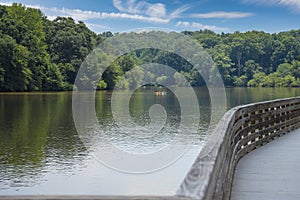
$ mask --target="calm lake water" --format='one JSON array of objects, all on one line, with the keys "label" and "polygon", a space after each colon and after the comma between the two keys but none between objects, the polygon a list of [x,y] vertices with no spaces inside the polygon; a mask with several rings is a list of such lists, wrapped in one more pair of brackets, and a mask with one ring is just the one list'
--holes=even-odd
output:
[{"label": "calm lake water", "polygon": [[[93,157],[88,145],[84,144],[77,133],[72,116],[72,93],[0,93],[0,195],[15,194],[59,194],[132,195],[174,195],[176,191],[202,146],[204,135],[198,132],[192,146],[179,160],[172,165],[155,172],[146,174],[133,174],[117,171],[106,166]],[[158,96],[153,95],[153,88],[148,89],[141,89],[135,92],[130,101],[130,115],[135,122],[143,125],[149,123],[148,109],[154,104],[161,104],[166,108],[169,121],[169,129],[156,140],[144,143],[132,142],[131,137],[120,136],[118,132],[113,129],[107,130],[119,145],[127,149],[144,151],[161,143],[171,137],[172,129],[177,128],[176,124],[180,119],[180,112],[178,103],[172,95]],[[300,96],[300,89],[290,88],[227,88],[227,109],[238,105],[267,100],[289,97]],[[110,104],[111,98],[111,91],[99,91],[96,95],[96,111],[98,123],[108,128],[113,120]],[[195,89],[198,96],[201,115],[201,122],[200,129],[205,129],[210,120],[210,111],[209,97],[206,90],[202,88]],[[127,91],[117,91],[120,96]],[[103,153],[110,150],[103,147]]]}]

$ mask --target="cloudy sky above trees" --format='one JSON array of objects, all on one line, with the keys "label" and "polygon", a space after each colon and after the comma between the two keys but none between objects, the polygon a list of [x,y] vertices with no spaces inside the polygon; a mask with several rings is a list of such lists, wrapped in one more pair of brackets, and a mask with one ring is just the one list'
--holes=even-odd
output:
[{"label": "cloudy sky above trees", "polygon": [[167,0],[71,0],[20,0],[10,1],[0,0],[0,4],[5,5],[9,5],[14,2],[21,3],[29,7],[39,8],[49,19],[53,19],[57,16],[70,16],[76,20],[85,22],[89,28],[99,33],[105,31],[120,32],[127,31],[132,29],[150,27],[166,28],[178,31],[191,30],[208,29],[217,32],[227,32],[255,30],[260,30],[273,33],[293,29],[299,29],[300,7],[300,0],[175,0],[171,1]]}]

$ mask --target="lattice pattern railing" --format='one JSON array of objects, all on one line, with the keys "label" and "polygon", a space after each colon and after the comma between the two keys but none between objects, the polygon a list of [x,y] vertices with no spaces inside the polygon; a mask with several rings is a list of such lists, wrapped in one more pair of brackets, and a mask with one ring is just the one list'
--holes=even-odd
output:
[{"label": "lattice pattern railing", "polygon": [[198,199],[222,199],[229,200],[234,173],[237,162],[247,153],[270,141],[295,129],[300,127],[300,98],[291,98],[285,99],[251,104],[234,108],[227,112],[217,127],[206,145],[202,150],[196,161],[185,179],[177,193],[178,196],[183,196]]}]

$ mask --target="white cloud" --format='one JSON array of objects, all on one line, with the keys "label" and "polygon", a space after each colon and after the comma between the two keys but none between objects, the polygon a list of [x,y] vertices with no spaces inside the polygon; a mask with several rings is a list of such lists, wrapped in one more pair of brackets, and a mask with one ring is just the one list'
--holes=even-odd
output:
[{"label": "white cloud", "polygon": [[13,5],[11,4],[14,2],[0,2],[0,5],[7,6]]},{"label": "white cloud", "polygon": [[97,24],[89,23],[85,23],[87,27],[97,33],[98,33],[110,30],[112,29],[109,27]]},{"label": "white cloud", "polygon": [[[55,15],[47,15],[47,19],[51,20],[52,21],[56,19],[58,17]],[[66,16],[59,16],[62,17],[68,17]]]},{"label": "white cloud", "polygon": [[191,14],[191,17],[198,18],[215,18],[228,19],[239,18],[243,18],[248,17],[253,15],[252,13],[244,12],[231,12],[217,11],[215,12],[201,13],[195,14]]},{"label": "white cloud", "polygon": [[147,15],[152,16],[161,17],[165,17],[166,15],[166,9],[164,4],[158,3],[156,4],[150,5],[147,10],[146,13]]},{"label": "white cloud", "polygon": [[288,7],[294,11],[299,12],[300,12],[300,0],[243,0],[244,2],[249,3],[263,4],[268,5],[277,5],[284,6]]},{"label": "white cloud", "polygon": [[50,11],[53,11],[59,13],[57,14],[61,14],[69,16],[77,20],[99,19],[108,18],[115,18],[130,19],[143,21],[152,22],[163,23],[167,23],[170,21],[169,20],[156,17],[148,17],[140,15],[134,14],[121,13],[117,13],[111,12],[112,13],[103,12],[99,12],[87,11],[76,9],[68,9],[62,8],[64,9],[51,8]]},{"label": "white cloud", "polygon": [[124,12],[125,10],[122,5],[122,1],[120,0],[113,0],[113,4],[119,11]]},{"label": "white cloud", "polygon": [[176,26],[182,26],[186,27],[190,26],[190,23],[188,22],[178,21],[176,24]]},{"label": "white cloud", "polygon": [[187,6],[183,6],[177,9],[170,14],[169,18],[171,18],[171,19],[180,17],[181,14],[190,8],[190,7],[186,5]]},{"label": "white cloud", "polygon": [[126,0],[113,0],[113,5],[121,12],[135,14],[141,14],[153,17],[157,17],[167,19],[172,19],[180,17],[181,14],[185,11],[189,9],[189,7],[185,5],[171,12],[167,12],[166,5],[161,3],[150,3],[146,1]]},{"label": "white cloud", "polygon": [[[25,4],[26,7],[36,8],[41,10],[46,16],[49,16],[49,19],[53,19],[57,16],[67,17],[71,17],[77,21],[83,21],[91,19],[103,19],[108,18],[125,19],[129,19],[142,21],[156,23],[168,23],[170,19],[165,19],[157,17],[151,17],[135,14],[122,13],[118,13],[110,12],[112,13],[104,12],[96,12],[77,9],[58,8],[54,7],[45,7],[37,5],[27,5]],[[4,2],[0,2],[0,4],[5,5],[11,5],[11,3]]]},{"label": "white cloud", "polygon": [[223,31],[227,31],[229,30],[228,28],[213,26],[215,25],[205,25],[200,23],[194,22],[190,22],[192,23],[185,21],[178,21],[176,24],[177,27],[182,27],[196,29],[206,29],[218,32]]},{"label": "white cloud", "polygon": [[136,0],[128,0],[124,3],[123,4],[122,0],[113,0],[113,5],[121,12],[129,13],[134,14],[145,14],[152,17],[165,17],[166,15],[166,8],[164,4],[160,3],[156,3],[154,4],[143,1],[136,2]]}]

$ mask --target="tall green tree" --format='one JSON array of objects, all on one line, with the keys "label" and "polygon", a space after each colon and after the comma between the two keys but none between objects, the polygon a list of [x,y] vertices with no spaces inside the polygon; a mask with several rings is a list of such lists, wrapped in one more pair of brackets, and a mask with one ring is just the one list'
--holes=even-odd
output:
[{"label": "tall green tree", "polygon": [[6,10],[0,19],[0,27],[2,33],[10,36],[15,40],[16,44],[20,45],[24,47],[28,50],[29,55],[28,66],[32,74],[32,77],[26,89],[27,90],[43,90],[43,81],[45,81],[45,74],[46,68],[49,63],[49,56],[46,50],[45,33],[43,27],[43,20],[42,22],[43,15],[40,10],[31,8],[27,8],[19,4],[14,3],[12,6],[6,7]]},{"label": "tall green tree", "polygon": [[66,80],[68,83],[73,84],[76,77],[77,72],[81,64],[89,53],[92,51],[96,44],[96,34],[89,30],[83,22],[76,23],[72,18],[58,17],[52,23],[44,22],[47,26],[47,30],[50,32],[47,38],[48,44],[48,50],[50,54],[52,62],[58,65],[61,64],[67,66],[61,72],[67,75]]},{"label": "tall green tree", "polygon": [[30,58],[29,57],[30,53],[27,48],[21,45],[17,44],[15,40],[11,37],[5,34],[0,34],[0,80],[0,90],[5,91],[26,91],[29,89],[32,78],[32,72],[28,65],[29,65]]}]

